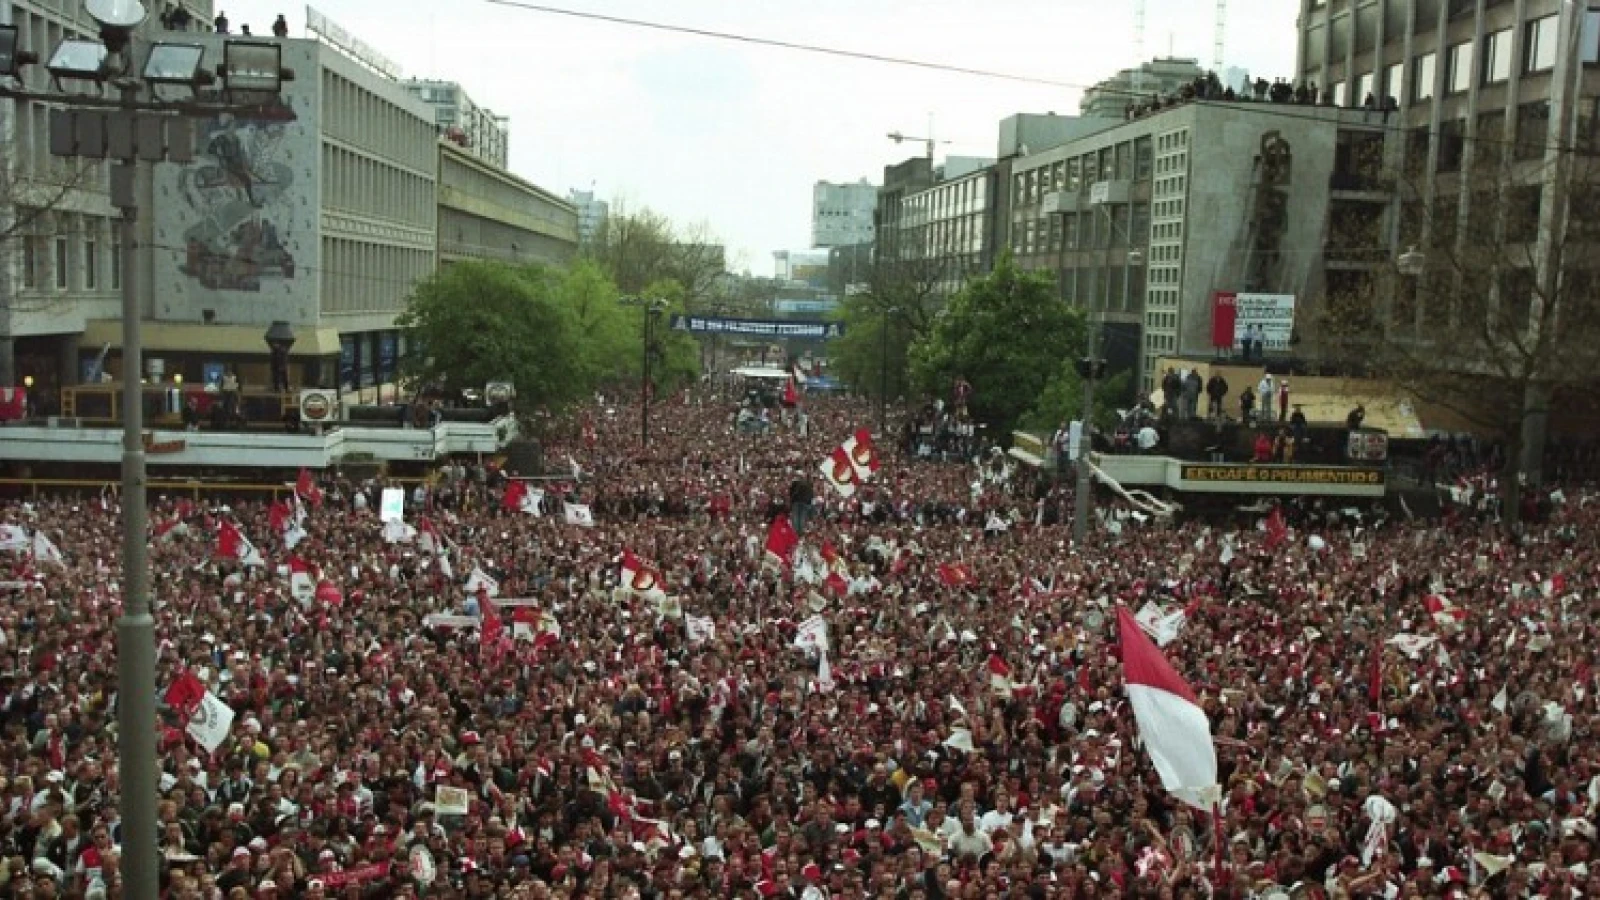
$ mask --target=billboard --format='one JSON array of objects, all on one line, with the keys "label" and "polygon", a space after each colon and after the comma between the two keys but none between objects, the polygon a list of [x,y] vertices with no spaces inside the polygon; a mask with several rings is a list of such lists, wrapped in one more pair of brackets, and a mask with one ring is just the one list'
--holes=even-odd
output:
[{"label": "billboard", "polygon": [[1285,294],[1213,292],[1212,342],[1214,346],[1223,347],[1222,340],[1231,337],[1231,348],[1242,350],[1245,336],[1259,326],[1263,349],[1269,351],[1286,351],[1290,349],[1295,316],[1295,295]]},{"label": "billboard", "polygon": [[844,323],[836,321],[777,320],[743,319],[673,314],[669,325],[673,331],[695,333],[728,334],[760,337],[802,339],[829,339],[843,336]]}]

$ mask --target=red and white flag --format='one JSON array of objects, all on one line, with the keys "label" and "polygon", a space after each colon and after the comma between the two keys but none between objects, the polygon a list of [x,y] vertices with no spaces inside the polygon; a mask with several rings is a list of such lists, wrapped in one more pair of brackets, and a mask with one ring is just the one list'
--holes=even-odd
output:
[{"label": "red and white flag", "polygon": [[419,519],[418,528],[417,547],[420,552],[432,555],[437,555],[441,554],[446,545],[434,522],[428,516],[424,516]]},{"label": "red and white flag", "polygon": [[880,465],[870,430],[862,428],[858,430],[842,444],[841,448],[849,459],[857,474],[857,481],[868,481],[878,470]]},{"label": "red and white flag", "polygon": [[543,497],[543,490],[530,489],[526,481],[514,480],[508,484],[502,500],[502,508],[507,511],[518,511],[535,516],[541,515],[541,504]]},{"label": "red and white flag", "polygon": [[620,567],[620,586],[633,594],[650,599],[658,599],[665,595],[660,576],[657,570],[628,550],[624,550]]},{"label": "red and white flag", "polygon": [[300,601],[308,601],[314,597],[317,589],[316,578],[311,566],[297,555],[289,557],[288,566],[291,596]]},{"label": "red and white flag", "polygon": [[264,566],[264,560],[255,547],[232,521],[224,520],[219,524],[217,540],[217,556],[240,562],[247,566]]},{"label": "red and white flag", "polygon": [[1429,594],[1424,599],[1425,608],[1436,624],[1442,627],[1446,627],[1463,622],[1467,616],[1466,610],[1456,606],[1447,598],[1438,594]]},{"label": "red and white flag", "polygon": [[835,448],[820,464],[820,471],[827,483],[842,496],[848,498],[854,496],[859,486],[860,479],[856,468],[843,446]]},{"label": "red and white flag", "polygon": [[551,613],[535,607],[518,607],[513,609],[513,640],[533,643],[536,650],[551,646],[559,642],[562,632],[560,625]]},{"label": "red and white flag", "polygon": [[1127,607],[1118,607],[1121,652],[1127,691],[1141,737],[1165,789],[1186,803],[1209,812],[1220,799],[1216,755],[1208,720],[1193,692],[1160,653]]},{"label": "red and white flag", "polygon": [[957,588],[970,586],[975,583],[975,578],[967,565],[958,563],[956,564],[940,564],[937,568],[937,572],[940,582],[946,586]]},{"label": "red and white flag", "polygon": [[989,677],[991,690],[1003,695],[1010,693],[1013,688],[1011,677],[1012,670],[1008,663],[998,654],[991,654],[986,663],[985,667]]},{"label": "red and white flag", "polygon": [[328,607],[337,607],[342,606],[344,598],[342,592],[336,584],[327,578],[320,580],[315,589],[315,599],[322,605]]},{"label": "red and white flag", "polygon": [[821,549],[821,556],[824,561],[827,573],[824,577],[823,582],[828,589],[841,596],[849,591],[850,573],[847,561],[836,551],[830,541],[824,540]]}]

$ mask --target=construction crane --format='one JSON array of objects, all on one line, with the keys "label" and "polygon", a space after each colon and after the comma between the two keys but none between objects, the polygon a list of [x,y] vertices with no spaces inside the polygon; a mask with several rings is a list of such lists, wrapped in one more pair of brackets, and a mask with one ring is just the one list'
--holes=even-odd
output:
[{"label": "construction crane", "polygon": [[1217,0],[1214,28],[1213,69],[1220,77],[1223,69],[1227,10],[1227,0]]},{"label": "construction crane", "polygon": [[934,157],[935,145],[949,145],[953,141],[945,140],[937,140],[932,137],[921,137],[909,135],[897,131],[888,133],[887,137],[897,144],[909,141],[915,142],[919,141],[924,143],[926,157],[931,161]]}]

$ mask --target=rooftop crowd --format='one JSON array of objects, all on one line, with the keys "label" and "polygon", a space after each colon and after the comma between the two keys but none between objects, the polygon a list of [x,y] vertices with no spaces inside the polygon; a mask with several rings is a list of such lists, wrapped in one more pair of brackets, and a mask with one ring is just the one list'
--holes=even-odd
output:
[{"label": "rooftop crowd", "polygon": [[[1229,525],[1109,518],[1084,549],[1070,548],[1070,493],[1024,467],[917,459],[880,439],[881,469],[851,498],[821,478],[818,464],[874,415],[858,400],[806,400],[808,422],[741,434],[732,401],[695,392],[657,404],[650,446],[639,445],[634,408],[601,402],[550,429],[546,457],[582,478],[542,483],[543,503],[505,503],[508,482],[492,470],[450,464],[433,484],[406,488],[408,533],[390,541],[378,517],[382,484],[325,478],[305,501],[304,537],[289,551],[269,504],[154,498],[152,540],[159,668],[162,886],[169,898],[751,898],[1600,897],[1600,869],[1591,873],[1600,773],[1595,673],[1598,501],[1568,485],[1549,522],[1517,533],[1465,514],[1427,521],[1298,505]],[[7,504],[0,520],[47,536],[63,560],[7,552],[14,573],[0,609],[0,892],[12,898],[120,898],[115,717],[118,510],[112,496]],[[1139,743],[1118,663],[1116,605],[1185,612],[1164,653],[1202,701],[1215,732],[1220,771],[1220,821],[1165,794]],[[236,715],[214,753],[193,736],[194,697],[177,684],[199,684]],[[778,563],[765,550],[771,522],[811,495],[794,556]],[[297,600],[282,569],[292,556],[333,589]],[[218,556],[225,522],[256,545],[264,566]],[[662,592],[619,581],[627,557],[660,572]],[[826,651],[795,645],[820,615]],[[566,501],[588,505],[594,524],[568,524]],[[468,590],[476,571],[498,590]]]}]

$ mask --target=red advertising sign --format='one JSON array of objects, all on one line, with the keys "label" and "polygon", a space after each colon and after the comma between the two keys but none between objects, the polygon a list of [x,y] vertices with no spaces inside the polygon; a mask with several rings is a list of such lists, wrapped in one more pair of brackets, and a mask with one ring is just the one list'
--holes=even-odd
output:
[{"label": "red advertising sign", "polygon": [[1230,348],[1234,347],[1237,318],[1237,293],[1216,291],[1213,294],[1211,343],[1214,348]]}]

